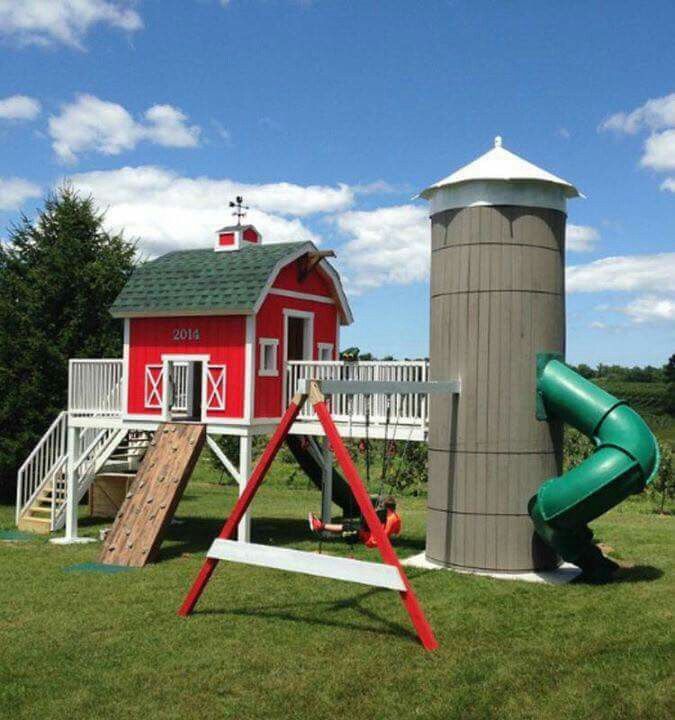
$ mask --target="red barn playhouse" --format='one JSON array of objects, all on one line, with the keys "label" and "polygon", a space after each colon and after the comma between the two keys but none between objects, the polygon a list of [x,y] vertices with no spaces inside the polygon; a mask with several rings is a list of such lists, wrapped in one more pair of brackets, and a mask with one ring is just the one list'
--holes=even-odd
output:
[{"label": "red barn playhouse", "polygon": [[[326,259],[334,253],[319,250],[310,242],[262,244],[260,233],[250,224],[219,229],[209,248],[171,252],[138,267],[111,308],[111,314],[124,322],[124,343],[120,359],[70,360],[69,407],[57,417],[19,471],[16,516],[18,527],[46,533],[66,525],[66,541],[77,541],[77,502],[88,492],[93,513],[114,515],[143,454],[149,435],[162,422],[175,420],[206,424],[210,447],[242,487],[251,472],[252,436],[272,433],[300,381],[305,378],[426,380],[428,365],[425,361],[348,363],[339,360],[340,327],[352,323],[352,314],[338,273]],[[393,402],[385,423],[385,398],[350,398],[335,396],[332,408],[341,431],[357,438],[365,434],[365,406],[368,402],[369,436],[421,440],[426,436],[426,403],[416,397]],[[310,407],[296,422],[292,433],[315,437],[324,433]],[[239,437],[239,462],[237,467],[212,440],[216,434]],[[322,452],[312,438],[310,448],[315,466],[326,466],[327,444]],[[241,538],[248,537],[248,518],[239,530]]]},{"label": "red barn playhouse", "polygon": [[125,320],[123,416],[129,420],[193,420],[215,425],[242,426],[277,423],[286,404],[285,367],[288,360],[336,361],[340,326],[352,323],[352,315],[338,275],[312,243],[261,244],[258,232],[251,226],[220,229],[214,249],[174,251],[138,268],[110,310],[114,316]]}]

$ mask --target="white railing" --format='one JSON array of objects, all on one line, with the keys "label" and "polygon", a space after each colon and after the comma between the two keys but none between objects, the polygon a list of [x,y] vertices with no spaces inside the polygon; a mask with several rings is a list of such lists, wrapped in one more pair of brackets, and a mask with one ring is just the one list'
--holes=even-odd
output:
[{"label": "white railing", "polygon": [[69,364],[69,412],[82,415],[115,416],[120,415],[122,411],[123,360],[119,359],[72,359]]},{"label": "white railing", "polygon": [[67,412],[62,411],[57,417],[34,448],[20,468],[17,475],[17,493],[16,518],[17,524],[22,513],[34,500],[47,480],[55,481],[56,477],[61,474],[66,455],[66,450],[68,417]]},{"label": "white railing", "polygon": [[[319,379],[375,381],[423,382],[428,380],[428,360],[418,361],[368,361],[358,362],[336,361],[288,361],[286,369],[286,402],[288,403],[296,391],[300,380],[311,379]],[[401,425],[426,427],[428,420],[428,403],[426,395],[397,393],[390,396],[380,395],[331,395],[331,414],[337,422],[365,423],[367,414],[370,423],[383,425],[387,418],[387,409],[389,405],[389,424],[394,425]],[[311,408],[306,405],[301,412],[300,419],[311,419],[315,417]]]},{"label": "white railing", "polygon": [[[88,427],[81,432],[76,450],[76,459],[73,465],[76,481],[76,496],[74,502],[78,503],[99,471],[126,433],[125,429],[113,428],[94,428]],[[51,530],[57,530],[65,523],[65,515],[67,490],[64,476],[62,496],[53,492]]]}]

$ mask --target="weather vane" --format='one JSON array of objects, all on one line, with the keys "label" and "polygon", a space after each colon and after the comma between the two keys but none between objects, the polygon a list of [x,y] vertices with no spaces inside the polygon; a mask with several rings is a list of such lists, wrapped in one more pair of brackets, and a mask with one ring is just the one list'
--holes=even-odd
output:
[{"label": "weather vane", "polygon": [[243,205],[243,196],[237,196],[234,201],[230,201],[229,206],[235,209],[232,215],[237,218],[237,225],[241,225],[241,221],[246,215],[246,211],[250,207]]}]

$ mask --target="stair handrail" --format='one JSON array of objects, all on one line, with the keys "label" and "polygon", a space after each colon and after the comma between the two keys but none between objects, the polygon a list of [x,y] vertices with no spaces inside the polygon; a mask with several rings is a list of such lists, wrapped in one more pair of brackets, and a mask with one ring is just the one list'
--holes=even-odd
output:
[{"label": "stair handrail", "polygon": [[[61,411],[27,457],[17,472],[16,522],[18,523],[24,511],[36,498],[45,481],[54,470],[57,464],[61,463],[66,455],[66,445],[67,411]],[[24,502],[25,479],[28,471],[32,466],[33,462],[47,445],[53,438],[51,436],[59,431],[58,445],[51,446],[52,454],[56,456],[47,463],[47,467],[42,468],[39,481],[33,482],[28,495]]]}]

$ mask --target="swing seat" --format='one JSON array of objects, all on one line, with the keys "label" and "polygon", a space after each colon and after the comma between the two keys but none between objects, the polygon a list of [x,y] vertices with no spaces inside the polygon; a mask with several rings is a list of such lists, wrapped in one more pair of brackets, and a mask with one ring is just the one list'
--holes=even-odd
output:
[{"label": "swing seat", "polygon": [[215,539],[207,554],[208,558],[258,566],[340,580],[371,586],[400,591],[406,590],[399,571],[395,566],[309,552],[252,543],[242,543],[230,540]]}]

